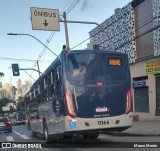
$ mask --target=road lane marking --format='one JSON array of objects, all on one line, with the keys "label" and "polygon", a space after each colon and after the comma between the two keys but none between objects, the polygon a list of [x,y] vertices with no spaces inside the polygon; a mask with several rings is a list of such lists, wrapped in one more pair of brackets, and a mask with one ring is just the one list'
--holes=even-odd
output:
[{"label": "road lane marking", "polygon": [[31,138],[25,135],[21,135],[21,134],[15,131],[13,132],[15,133],[21,137],[26,140],[27,139],[31,139]]},{"label": "road lane marking", "polygon": [[8,136],[6,137],[7,141],[15,141],[12,136]]}]

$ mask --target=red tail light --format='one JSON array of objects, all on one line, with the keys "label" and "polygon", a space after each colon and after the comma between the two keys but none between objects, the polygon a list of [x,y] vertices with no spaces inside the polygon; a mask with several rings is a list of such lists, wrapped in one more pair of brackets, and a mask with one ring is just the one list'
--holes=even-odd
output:
[{"label": "red tail light", "polygon": [[70,92],[66,91],[65,92],[66,99],[67,111],[69,116],[73,118],[77,117],[76,116],[74,104],[73,100],[72,95]]},{"label": "red tail light", "polygon": [[9,121],[8,122],[4,122],[6,123],[4,124],[11,125],[11,122]]},{"label": "red tail light", "polygon": [[38,120],[40,122],[44,121],[42,120],[44,119],[40,117]]},{"label": "red tail light", "polygon": [[124,113],[128,114],[131,110],[131,90],[128,90],[126,100],[126,112]]},{"label": "red tail light", "polygon": [[101,87],[102,85],[103,87],[103,83],[101,82],[97,82],[97,86]]}]

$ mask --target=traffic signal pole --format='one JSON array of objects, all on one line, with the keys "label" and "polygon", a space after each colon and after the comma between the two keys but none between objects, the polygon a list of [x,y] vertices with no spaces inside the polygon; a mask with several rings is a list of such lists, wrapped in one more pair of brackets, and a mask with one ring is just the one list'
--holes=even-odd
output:
[{"label": "traffic signal pole", "polygon": [[[42,75],[42,72],[40,72],[38,60],[37,62],[38,70],[37,70],[33,68],[19,68],[19,66],[16,62],[16,64],[12,64],[12,68],[13,76],[20,76],[20,74],[19,70],[34,70],[38,72],[39,74],[39,78],[41,73]],[[27,74],[28,74],[28,73],[27,72]]]},{"label": "traffic signal pole", "polygon": [[39,74],[39,75],[43,73],[33,68],[19,68],[19,70],[34,70],[38,72]]}]

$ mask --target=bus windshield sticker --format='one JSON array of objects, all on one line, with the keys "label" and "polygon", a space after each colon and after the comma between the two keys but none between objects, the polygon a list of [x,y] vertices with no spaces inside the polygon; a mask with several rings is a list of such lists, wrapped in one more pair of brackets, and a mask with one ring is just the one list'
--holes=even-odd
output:
[{"label": "bus windshield sticker", "polygon": [[70,129],[75,129],[76,127],[76,122],[70,122]]},{"label": "bus windshield sticker", "polygon": [[107,57],[107,65],[110,66],[122,66],[122,58],[120,57]]},{"label": "bus windshield sticker", "polygon": [[105,107],[98,107],[96,108],[96,112],[107,112],[108,110],[108,108],[104,106]]}]

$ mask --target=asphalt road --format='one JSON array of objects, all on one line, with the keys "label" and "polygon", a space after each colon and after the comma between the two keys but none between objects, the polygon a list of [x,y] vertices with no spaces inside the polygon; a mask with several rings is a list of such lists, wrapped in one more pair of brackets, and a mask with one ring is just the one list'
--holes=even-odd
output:
[{"label": "asphalt road", "polygon": [[[2,149],[6,150],[24,150],[24,148],[29,148],[25,150],[38,150],[49,151],[54,149],[59,151],[66,150],[74,151],[93,150],[97,151],[97,150],[101,151],[102,150],[110,150],[114,151],[119,150],[141,150],[148,150],[148,151],[152,150],[156,150],[158,151],[160,148],[160,136],[147,136],[139,135],[141,136],[135,135],[130,135],[118,133],[112,134],[100,134],[100,136],[95,140],[85,140],[81,137],[71,138],[66,139],[59,142],[49,143],[51,144],[45,144],[43,135],[40,135],[40,134],[35,137],[32,136],[30,131],[28,131],[25,125],[16,125],[12,127],[14,128],[12,133],[5,132],[1,132],[0,135],[0,142],[5,143],[12,143],[12,148],[13,149],[5,148]],[[16,145],[13,145],[13,143],[16,144],[16,143],[21,145],[20,146]],[[36,149],[32,149],[32,147],[39,147]],[[157,147],[155,146],[153,145],[157,145]],[[158,144],[156,143],[159,142]]]}]

